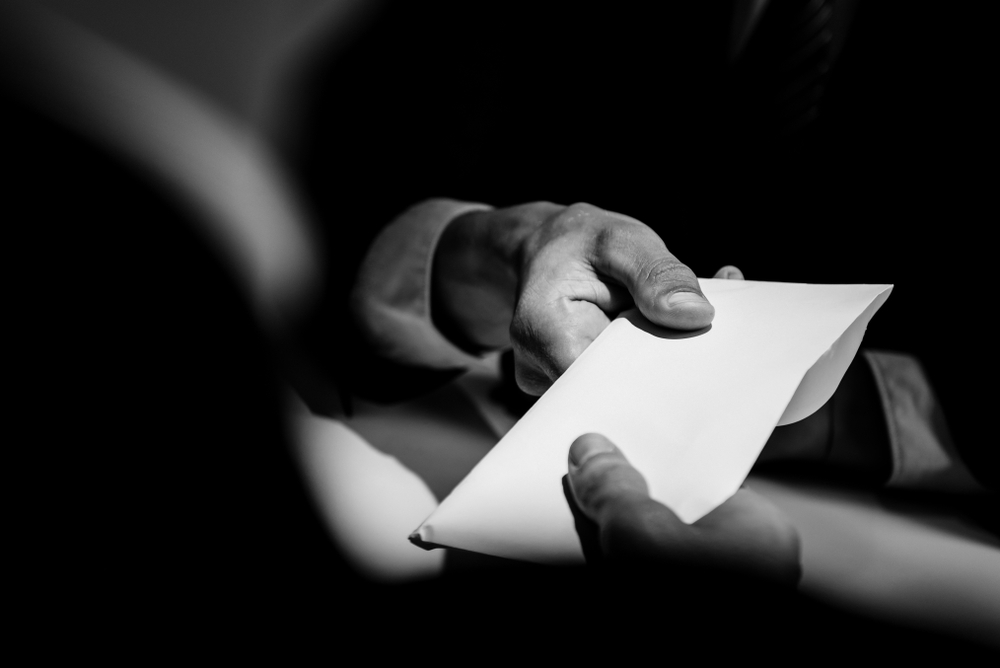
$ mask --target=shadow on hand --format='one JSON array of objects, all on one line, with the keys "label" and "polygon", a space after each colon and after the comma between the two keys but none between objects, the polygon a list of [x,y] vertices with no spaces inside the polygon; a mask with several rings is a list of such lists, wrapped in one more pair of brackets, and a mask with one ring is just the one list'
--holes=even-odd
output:
[{"label": "shadow on hand", "polygon": [[694,330],[684,330],[667,328],[655,324],[646,319],[636,307],[624,313],[619,317],[623,317],[640,330],[662,339],[681,339],[690,338],[703,335],[712,329],[711,323],[706,327]]},{"label": "shadow on hand", "polygon": [[587,563],[591,565],[601,564],[604,560],[599,538],[599,529],[597,524],[591,520],[581,511],[576,502],[569,482],[568,475],[564,475],[562,479],[563,491],[573,516],[575,528],[580,540],[583,553]]},{"label": "shadow on hand", "polygon": [[520,418],[532,407],[539,397],[530,395],[521,390],[516,381],[514,355],[512,350],[507,350],[501,355],[500,364],[500,382],[492,393],[491,398],[502,406],[513,417]]}]

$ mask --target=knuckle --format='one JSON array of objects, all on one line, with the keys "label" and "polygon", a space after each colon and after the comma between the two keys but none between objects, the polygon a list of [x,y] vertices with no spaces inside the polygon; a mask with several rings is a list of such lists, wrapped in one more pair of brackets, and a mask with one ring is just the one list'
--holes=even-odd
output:
[{"label": "knuckle", "polygon": [[530,220],[535,227],[542,225],[548,220],[558,215],[565,207],[548,201],[536,201],[514,207],[519,213],[523,217]]},{"label": "knuckle", "polygon": [[578,202],[565,207],[558,207],[536,231],[530,245],[536,251],[557,240],[571,244],[578,243],[583,247],[591,249],[598,254],[613,252],[628,252],[629,249],[649,243],[662,243],[654,232],[641,222],[623,215],[607,211],[586,202]]},{"label": "knuckle", "polygon": [[610,215],[604,219],[595,236],[595,249],[601,254],[633,254],[637,249],[652,248],[665,250],[665,246],[660,238],[652,229],[640,221],[620,215]]},{"label": "knuckle", "polygon": [[566,207],[551,219],[551,228],[564,233],[569,232],[586,232],[591,230],[600,229],[607,225],[611,215],[598,207],[584,202],[577,202]]},{"label": "knuckle", "polygon": [[598,215],[603,215],[605,212],[601,209],[595,206],[585,202],[576,202],[566,207],[565,212],[568,217],[588,217]]},{"label": "knuckle", "polygon": [[665,283],[678,282],[690,283],[695,281],[696,277],[691,269],[671,255],[667,254],[639,259],[636,268],[636,274],[643,283],[655,285],[661,285]]}]

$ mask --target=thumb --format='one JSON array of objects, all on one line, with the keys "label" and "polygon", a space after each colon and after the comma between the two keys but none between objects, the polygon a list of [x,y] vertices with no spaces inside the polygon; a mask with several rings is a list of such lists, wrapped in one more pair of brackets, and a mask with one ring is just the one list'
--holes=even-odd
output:
[{"label": "thumb", "polygon": [[636,221],[637,224],[613,228],[600,249],[594,263],[597,269],[625,285],[642,314],[655,324],[672,328],[689,330],[707,327],[713,320],[715,311],[701,289],[694,272],[668,251],[664,243],[652,229]]},{"label": "thumb", "polygon": [[684,558],[686,537],[691,531],[669,508],[650,498],[646,481],[611,441],[599,434],[587,434],[575,440],[570,449],[568,482],[576,504],[580,511],[596,524],[602,554],[607,558],[620,561],[643,561]]},{"label": "thumb", "polygon": [[648,497],[648,488],[643,477],[625,458],[615,445],[603,435],[591,433],[577,438],[569,449],[569,480],[573,495],[580,510],[592,520],[600,523],[602,516],[607,514],[608,507],[621,502],[623,497]]},{"label": "thumb", "polygon": [[666,506],[650,498],[646,481],[611,441],[599,434],[587,434],[575,440],[570,449],[568,481],[578,508],[597,525],[602,553],[608,558],[635,563],[656,561],[742,573],[792,586],[801,578],[799,537],[796,530],[780,510],[764,498],[743,487],[728,500],[693,524],[686,524]]}]

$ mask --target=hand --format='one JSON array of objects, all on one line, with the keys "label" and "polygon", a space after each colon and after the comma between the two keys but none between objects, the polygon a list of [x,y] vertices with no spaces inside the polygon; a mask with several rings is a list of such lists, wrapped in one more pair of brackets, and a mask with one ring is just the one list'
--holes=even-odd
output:
[{"label": "hand", "polygon": [[[454,341],[471,352],[513,346],[517,384],[528,394],[540,395],[577,358],[618,313],[635,305],[650,321],[671,328],[690,330],[709,326],[715,310],[706,299],[693,272],[668,251],[663,241],[649,227],[634,219],[582,203],[566,207],[549,203],[535,203],[497,210],[472,212],[459,217],[445,230],[435,256],[432,303],[435,324]],[[726,266],[716,276],[738,277],[738,269]]]},{"label": "hand", "polygon": [[635,563],[666,562],[743,573],[792,586],[797,584],[801,576],[799,538],[795,529],[778,509],[765,499],[742,487],[731,498],[699,520],[689,525],[680,520],[669,508],[650,498],[645,480],[610,440],[598,434],[587,434],[575,440],[569,451],[569,485],[579,510],[597,525],[601,550],[606,559],[616,562]]}]

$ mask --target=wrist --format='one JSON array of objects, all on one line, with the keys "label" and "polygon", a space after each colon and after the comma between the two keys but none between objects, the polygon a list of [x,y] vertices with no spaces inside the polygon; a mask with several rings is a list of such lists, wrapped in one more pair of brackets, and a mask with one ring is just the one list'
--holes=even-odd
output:
[{"label": "wrist", "polygon": [[449,223],[440,237],[433,259],[431,282],[431,317],[438,330],[461,349],[476,354],[507,347],[510,343],[509,328],[516,302],[520,261],[524,241],[533,228],[530,222],[505,210],[480,210],[462,214]]}]

